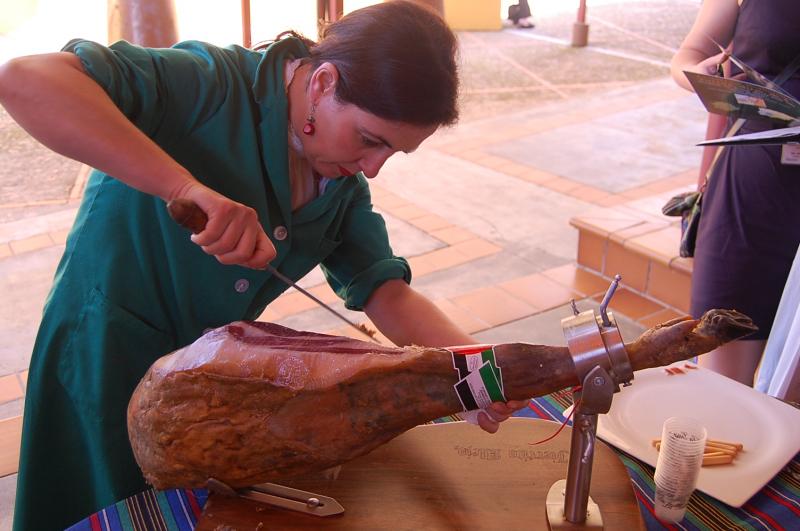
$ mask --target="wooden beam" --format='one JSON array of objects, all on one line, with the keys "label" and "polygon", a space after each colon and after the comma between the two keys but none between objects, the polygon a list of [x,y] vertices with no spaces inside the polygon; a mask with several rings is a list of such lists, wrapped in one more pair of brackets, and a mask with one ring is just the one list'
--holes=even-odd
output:
[{"label": "wooden beam", "polygon": [[108,0],[108,40],[112,43],[123,39],[135,44],[150,47],[170,47],[178,41],[178,35],[175,11],[173,0]]},{"label": "wooden beam", "polygon": [[245,48],[250,48],[252,43],[251,38],[251,7],[250,0],[241,0],[242,24],[242,43]]}]

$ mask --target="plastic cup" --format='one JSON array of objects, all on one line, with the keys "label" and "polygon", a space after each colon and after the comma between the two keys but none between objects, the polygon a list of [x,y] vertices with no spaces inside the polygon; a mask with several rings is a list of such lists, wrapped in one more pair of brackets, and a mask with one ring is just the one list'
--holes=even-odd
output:
[{"label": "plastic cup", "polygon": [[673,417],[666,420],[663,426],[660,449],[655,472],[655,515],[664,522],[675,523],[683,519],[689,499],[693,492],[700,472],[707,435],[705,427],[695,419],[687,417]]}]

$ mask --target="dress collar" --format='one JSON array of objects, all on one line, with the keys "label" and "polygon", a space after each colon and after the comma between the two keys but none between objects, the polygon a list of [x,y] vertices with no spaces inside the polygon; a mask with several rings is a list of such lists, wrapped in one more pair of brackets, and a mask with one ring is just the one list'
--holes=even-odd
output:
[{"label": "dress collar", "polygon": [[258,214],[268,216],[272,226],[279,225],[291,226],[291,190],[289,180],[288,145],[288,102],[285,90],[284,67],[286,60],[308,56],[308,50],[299,38],[287,37],[273,43],[266,48],[256,70],[255,80],[252,87],[252,92],[260,110],[260,119],[259,126],[263,157],[269,183],[264,184],[273,190],[281,212],[267,212]]}]

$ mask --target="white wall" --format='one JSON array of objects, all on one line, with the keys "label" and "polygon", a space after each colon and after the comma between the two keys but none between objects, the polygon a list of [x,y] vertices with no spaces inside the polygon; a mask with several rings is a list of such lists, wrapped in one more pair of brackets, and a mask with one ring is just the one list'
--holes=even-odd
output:
[{"label": "white wall", "polygon": [[31,54],[57,51],[72,38],[78,37],[105,42],[107,35],[106,17],[107,13],[106,0],[38,0],[34,15],[8,33],[0,36],[0,62],[4,62],[12,57]]}]

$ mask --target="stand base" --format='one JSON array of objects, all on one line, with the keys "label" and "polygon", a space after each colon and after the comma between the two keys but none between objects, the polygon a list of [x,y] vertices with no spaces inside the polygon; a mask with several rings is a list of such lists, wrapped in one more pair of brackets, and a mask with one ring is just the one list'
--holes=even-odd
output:
[{"label": "stand base", "polygon": [[589,25],[581,22],[574,22],[572,30],[572,38],[571,45],[574,47],[583,47],[587,46],[588,42]]},{"label": "stand base", "polygon": [[604,529],[602,517],[599,506],[589,496],[586,519],[583,523],[577,523],[569,522],[565,516],[565,499],[566,479],[561,479],[552,485],[548,493],[546,503],[546,507],[548,522],[551,530]]}]

